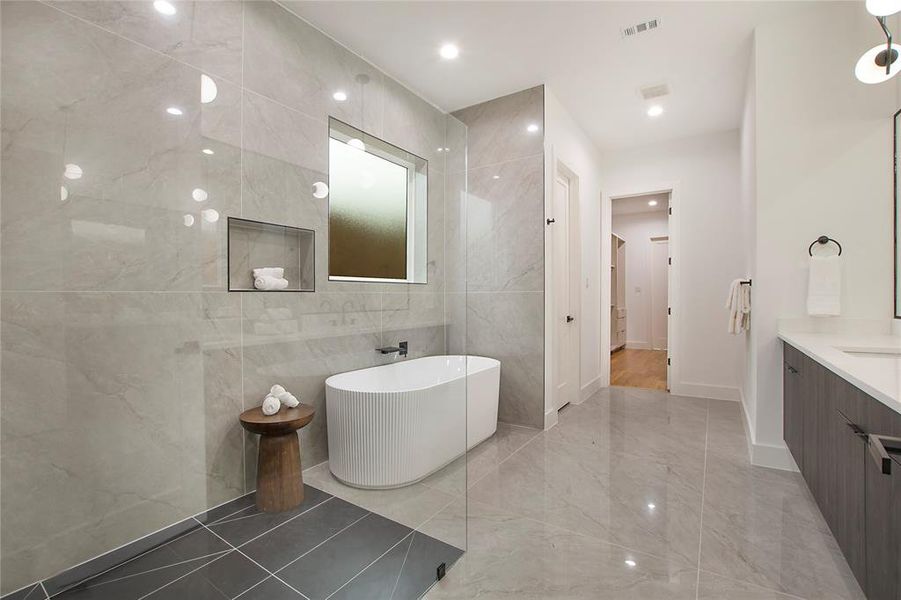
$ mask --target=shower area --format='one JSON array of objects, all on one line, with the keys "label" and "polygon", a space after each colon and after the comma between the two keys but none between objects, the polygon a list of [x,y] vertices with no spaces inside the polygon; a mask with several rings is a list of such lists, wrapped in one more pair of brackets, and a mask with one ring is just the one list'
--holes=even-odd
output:
[{"label": "shower area", "polygon": [[[291,2],[88,1],[0,3],[0,456],[0,597],[7,599],[230,599],[421,598],[467,551],[466,450],[492,433],[497,419],[497,391],[473,410],[467,353],[467,127],[293,14]],[[328,379],[427,359],[453,375],[440,394],[422,396],[421,410],[441,412],[430,424],[443,452],[399,479],[350,480],[329,465],[330,454],[353,455],[353,446],[400,409],[392,400],[346,427]],[[277,385],[301,407],[276,404],[275,418],[303,408],[308,419],[298,430],[302,501],[277,512],[260,508],[264,462],[259,433],[242,425],[242,412],[259,410]],[[377,190],[392,173],[400,173],[406,205],[391,214]],[[414,438],[423,421],[412,417],[393,430],[396,447]],[[259,282],[253,268],[279,268],[277,282]],[[349,397],[360,391],[343,379]],[[373,456],[357,449],[358,463]]]}]

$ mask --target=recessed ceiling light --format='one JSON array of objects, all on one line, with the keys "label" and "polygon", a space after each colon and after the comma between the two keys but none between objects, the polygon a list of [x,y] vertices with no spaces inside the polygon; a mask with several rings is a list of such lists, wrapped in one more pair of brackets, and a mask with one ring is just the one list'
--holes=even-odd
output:
[{"label": "recessed ceiling light", "polygon": [[68,179],[74,180],[79,179],[83,176],[83,170],[79,165],[72,163],[65,165],[64,173],[63,175]]},{"label": "recessed ceiling light", "polygon": [[500,175],[493,175],[492,179],[496,180],[500,179]]},{"label": "recessed ceiling light", "polygon": [[201,215],[204,221],[210,223],[214,223],[219,220],[220,216],[218,211],[210,208],[201,211]]},{"label": "recessed ceiling light", "polygon": [[350,146],[359,150],[365,150],[365,145],[363,141],[357,138],[352,138],[346,143]]},{"label": "recessed ceiling light", "polygon": [[180,108],[172,106],[167,108],[166,111],[169,115],[179,116],[183,115],[183,111]]},{"label": "recessed ceiling light", "polygon": [[176,14],[176,9],[174,5],[166,0],[155,0],[153,4],[156,11],[164,15],[169,16]]},{"label": "recessed ceiling light", "polygon": [[657,507],[656,506],[654,503],[648,503],[647,505],[648,509],[653,510]]},{"label": "recessed ceiling light", "polygon": [[339,102],[343,102],[347,100],[347,94],[343,91],[339,90],[339,91],[334,92],[332,96],[334,100]]},{"label": "recessed ceiling light", "polygon": [[624,561],[626,565],[630,567],[634,567],[637,565],[636,561],[635,561],[631,559],[627,559]]},{"label": "recessed ceiling light", "polygon": [[652,200],[648,201],[648,206],[649,206],[653,207],[658,205],[658,201],[656,200]]},{"label": "recessed ceiling light", "polygon": [[652,117],[656,117],[662,115],[664,111],[662,106],[658,105],[654,105],[649,107],[647,111],[648,116]]},{"label": "recessed ceiling light", "polygon": [[201,188],[195,188],[192,192],[193,199],[197,202],[205,202],[208,198],[208,192]]},{"label": "recessed ceiling light", "polygon": [[64,202],[68,199],[69,194],[68,190],[65,186],[61,186],[60,189],[60,199],[63,203]]},{"label": "recessed ceiling light", "polygon": [[457,58],[459,54],[459,48],[455,44],[447,43],[442,45],[439,51],[440,55],[443,59],[450,60]]},{"label": "recessed ceiling light", "polygon": [[444,150],[444,148],[442,147],[440,147],[435,150],[438,152],[443,152]]},{"label": "recessed ceiling light", "polygon": [[212,149],[208,148],[204,148],[201,152],[207,155],[213,155],[214,153],[214,151]]},{"label": "recessed ceiling light", "polygon": [[201,103],[207,104],[213,102],[217,96],[218,92],[217,85],[214,80],[205,74],[201,74]]},{"label": "recessed ceiling light", "polygon": [[534,133],[539,131],[539,127],[536,123],[531,123],[526,128],[529,133]]},{"label": "recessed ceiling light", "polygon": [[193,215],[189,214],[185,214],[183,217],[184,226],[189,227],[193,226],[195,219]]}]

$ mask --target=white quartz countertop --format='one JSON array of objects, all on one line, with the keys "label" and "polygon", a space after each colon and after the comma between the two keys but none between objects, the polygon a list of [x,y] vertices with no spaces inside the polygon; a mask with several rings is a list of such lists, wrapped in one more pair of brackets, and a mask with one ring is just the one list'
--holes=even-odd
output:
[{"label": "white quartz countertop", "polygon": [[[800,333],[779,331],[779,338],[897,412],[901,413],[901,337],[884,334],[878,335],[839,334],[835,333]],[[845,350],[851,350],[860,354],[849,353]]]}]

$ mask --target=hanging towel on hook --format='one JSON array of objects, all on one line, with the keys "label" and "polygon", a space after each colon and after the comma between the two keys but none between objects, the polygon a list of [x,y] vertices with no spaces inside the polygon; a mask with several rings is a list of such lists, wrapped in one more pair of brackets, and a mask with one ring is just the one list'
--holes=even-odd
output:
[{"label": "hanging towel on hook", "polygon": [[750,322],[750,286],[742,285],[742,279],[736,279],[731,282],[725,306],[729,311],[728,333],[736,335],[749,330]]},{"label": "hanging towel on hook", "polygon": [[809,279],[807,305],[808,315],[813,316],[839,316],[841,312],[841,297],[842,259],[838,254],[830,256],[811,256],[809,260]]}]

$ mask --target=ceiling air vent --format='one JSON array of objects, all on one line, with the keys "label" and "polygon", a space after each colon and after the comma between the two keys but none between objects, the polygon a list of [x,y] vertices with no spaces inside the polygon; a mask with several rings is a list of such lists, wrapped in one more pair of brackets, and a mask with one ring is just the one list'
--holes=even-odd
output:
[{"label": "ceiling air vent", "polygon": [[640,94],[644,100],[650,100],[662,97],[670,94],[670,88],[666,83],[662,84],[646,86],[639,89]]},{"label": "ceiling air vent", "polygon": [[628,38],[657,29],[660,23],[660,19],[653,19],[639,23],[638,24],[622,28],[621,31],[623,38]]}]

